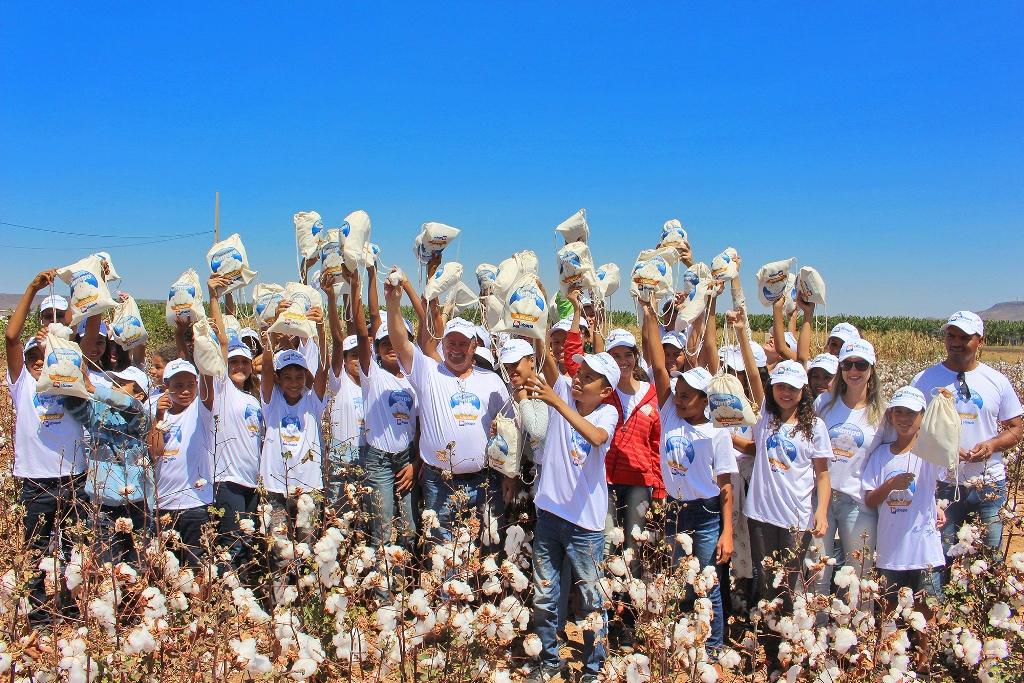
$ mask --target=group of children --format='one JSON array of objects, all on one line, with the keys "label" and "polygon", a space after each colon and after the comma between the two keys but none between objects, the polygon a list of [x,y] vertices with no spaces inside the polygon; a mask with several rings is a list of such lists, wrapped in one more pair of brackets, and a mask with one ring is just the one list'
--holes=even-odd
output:
[{"label": "group of children", "polygon": [[[252,555],[246,532],[261,502],[271,503],[275,523],[293,531],[304,493],[337,508],[351,503],[351,484],[362,480],[373,493],[358,501],[367,519],[367,543],[415,545],[421,509],[436,512],[431,541],[444,543],[462,510],[477,508],[485,525],[502,523],[508,508],[524,491],[533,502],[534,629],[544,645],[533,678],[544,681],[563,670],[558,641],[571,592],[579,615],[603,612],[605,600],[598,587],[612,530],[622,529],[630,575],[642,576],[642,541],[653,526],[674,547],[673,562],[692,552],[702,567],[718,567],[721,581],[708,592],[713,611],[708,648],[714,653],[724,645],[729,588],[745,588],[749,599],[786,599],[802,576],[822,592],[830,592],[832,565],[880,571],[891,585],[938,596],[946,550],[970,514],[988,525],[988,544],[998,548],[1006,489],[1001,453],[1021,440],[1023,409],[1008,379],[978,359],[984,324],[973,312],[957,312],[943,328],[947,356],[890,397],[883,396],[874,347],[848,322],[834,326],[820,355],[811,356],[814,304],[797,300],[803,323],[787,332],[781,304],[775,306],[776,325],[764,347],[752,340],[742,309],[724,316],[737,343],[718,348],[715,309],[720,288],[711,287],[705,314],[688,327],[674,322],[681,300],[641,301],[640,339],[625,329],[609,330],[579,289],[569,291],[572,314],[552,324],[544,342],[495,334],[461,317],[446,318],[436,300],[426,302],[400,273],[385,277],[383,312],[379,307],[376,270],[345,273],[349,292],[341,302],[329,277],[319,283],[326,302],[308,311],[317,335],[303,339],[246,328],[229,338],[221,311],[223,279],[209,278],[209,311],[228,370],[223,377],[204,375],[193,362],[187,323],[177,325],[175,348],[148,353],[115,348],[99,315],[88,318],[75,333],[85,356],[90,400],[36,393],[47,324],[68,322],[66,300],[48,296],[40,308],[41,334],[21,341],[34,296],[53,285],[54,271],[41,272],[29,285],[7,327],[8,382],[16,411],[15,461],[27,541],[44,555],[63,520],[89,516],[111,562],[137,562],[133,533],[168,525],[180,535],[182,560],[198,563],[211,508],[217,510],[217,541],[240,573]],[[956,478],[913,454],[927,402],[943,387],[954,395],[963,426],[960,471]],[[523,439],[522,478],[488,467],[488,449],[502,420],[546,422],[541,432]],[[752,426],[716,427],[711,417],[714,380],[722,371],[736,375],[758,417]],[[584,632],[584,680],[596,680],[604,657],[605,627]],[[415,308],[418,331],[401,314],[403,296]],[[777,665],[777,639],[764,638],[770,664]],[[39,585],[32,595],[36,609],[47,599]]]}]

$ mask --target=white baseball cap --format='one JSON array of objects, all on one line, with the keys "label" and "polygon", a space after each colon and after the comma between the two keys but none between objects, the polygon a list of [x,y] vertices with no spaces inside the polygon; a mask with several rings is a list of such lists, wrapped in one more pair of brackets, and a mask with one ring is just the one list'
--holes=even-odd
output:
[{"label": "white baseball cap", "polygon": [[448,321],[445,325],[442,338],[446,337],[450,334],[455,333],[460,334],[468,339],[474,339],[477,335],[477,326],[469,321],[461,317],[455,317]]},{"label": "white baseball cap", "polygon": [[499,361],[503,364],[515,363],[519,362],[522,358],[536,354],[533,346],[523,338],[512,338],[501,349],[499,355]]},{"label": "white baseball cap", "polygon": [[236,357],[243,357],[252,360],[252,353],[248,346],[242,343],[237,343],[230,346],[228,353],[228,359]]},{"label": "white baseball cap", "polygon": [[[76,330],[77,335],[81,338],[85,336],[87,320],[83,320],[78,326]],[[109,337],[109,329],[107,323],[101,320],[100,324],[99,333],[100,335]]]},{"label": "white baseball cap", "polygon": [[274,370],[279,371],[290,365],[296,365],[309,372],[309,368],[305,356],[295,349],[288,349],[277,352],[274,356]]},{"label": "white baseball cap", "polygon": [[[571,317],[565,317],[556,322],[551,329],[552,332],[557,331],[563,331],[567,332],[571,329],[572,319]],[[579,323],[581,328],[589,329],[589,324],[585,318],[581,317]]]},{"label": "white baseball cap", "polygon": [[482,346],[489,348],[491,347],[491,336],[489,332],[482,326],[477,326],[476,333],[478,340]]},{"label": "white baseball cap", "polygon": [[[379,341],[389,335],[388,326],[386,319],[386,317],[378,329],[375,335],[375,341]],[[403,322],[410,336],[413,332],[411,323],[407,320],[403,319]]]},{"label": "white baseball cap", "polygon": [[193,364],[184,359],[178,358],[169,362],[165,367],[163,373],[162,378],[165,383],[172,377],[177,374],[184,372],[192,375],[198,378],[198,372]]},{"label": "white baseball cap", "polygon": [[860,334],[856,327],[849,323],[845,322],[841,322],[834,326],[830,332],[829,337],[834,337],[838,338],[845,343],[851,340],[860,338]]},{"label": "white baseball cap", "polygon": [[573,354],[573,360],[577,363],[586,363],[591,369],[605,377],[613,388],[616,387],[621,376],[621,372],[617,364],[607,351],[596,354]]},{"label": "white baseball cap", "polygon": [[713,377],[709,371],[702,367],[696,367],[684,372],[673,371],[671,376],[681,378],[691,387],[701,392],[705,392]]},{"label": "white baseball cap", "polygon": [[822,369],[831,375],[836,375],[838,371],[839,359],[833,354],[823,353],[816,356],[810,363],[808,367],[808,371],[815,368]]},{"label": "white baseball cap", "polygon": [[355,335],[350,335],[345,337],[342,343],[342,350],[346,353],[354,349],[358,346],[358,337]]},{"label": "white baseball cap", "polygon": [[873,365],[876,363],[876,354],[873,345],[868,341],[864,339],[854,339],[844,344],[841,349],[838,357],[840,363],[850,358],[861,358],[867,361]]},{"label": "white baseball cap", "polygon": [[621,328],[617,328],[609,332],[606,342],[605,347],[607,351],[611,350],[618,347],[625,346],[637,348],[637,344],[635,336],[627,330]]},{"label": "white baseball cap", "polygon": [[919,390],[911,386],[904,386],[896,391],[887,404],[887,409],[897,407],[903,407],[918,412],[925,410],[926,404],[926,399],[923,393]]},{"label": "white baseball cap", "polygon": [[[719,350],[720,361],[734,370],[741,371],[745,369],[742,357],[742,353],[738,346],[734,345],[723,347]],[[767,367],[767,355],[762,346],[756,342],[750,341],[752,355],[758,368],[762,368]]]},{"label": "white baseball cap", "polygon": [[128,366],[122,370],[109,372],[110,376],[116,378],[130,381],[136,384],[143,393],[148,394],[150,387],[150,381],[148,375],[139,368],[134,366]]},{"label": "white baseball cap", "polygon": [[495,359],[493,353],[486,347],[478,345],[474,351],[474,356],[484,360],[493,368],[495,364]]},{"label": "white baseball cap", "polygon": [[984,337],[984,324],[981,318],[976,314],[970,311],[957,311],[949,317],[948,321],[940,328],[944,330],[950,326],[954,326],[971,336],[975,334]]},{"label": "white baseball cap", "polygon": [[26,354],[33,349],[39,347],[40,344],[38,340],[35,336],[31,336],[33,337],[29,337],[24,346],[23,354]]},{"label": "white baseball cap", "polygon": [[671,345],[681,349],[685,348],[685,338],[675,332],[665,332],[661,338],[661,345]]},{"label": "white baseball cap", "polygon": [[59,295],[51,295],[43,299],[39,306],[39,311],[50,309],[61,311],[66,311],[69,305],[67,299]]},{"label": "white baseball cap", "polygon": [[783,383],[787,384],[795,388],[800,389],[808,384],[808,380],[807,373],[802,364],[792,360],[782,360],[770,373],[771,384]]},{"label": "white baseball cap", "polygon": [[249,327],[244,327],[239,331],[238,340],[244,340],[250,338],[255,339],[259,344],[260,340],[259,334],[256,331]]}]

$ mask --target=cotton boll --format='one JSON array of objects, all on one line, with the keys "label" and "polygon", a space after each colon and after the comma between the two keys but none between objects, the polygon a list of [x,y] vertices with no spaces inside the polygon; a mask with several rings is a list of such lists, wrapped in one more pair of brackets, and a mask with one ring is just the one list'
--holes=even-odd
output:
[{"label": "cotton boll", "polygon": [[523,642],[523,647],[525,654],[529,657],[537,657],[542,650],[542,642],[538,635],[533,633],[527,635]]},{"label": "cotton boll", "polygon": [[996,659],[1001,660],[1009,657],[1009,648],[1007,642],[1003,639],[988,639],[984,645],[983,651],[985,659]]},{"label": "cotton boll", "polygon": [[839,627],[834,634],[834,648],[837,653],[844,656],[849,649],[856,645],[858,639],[855,632],[845,627]]},{"label": "cotton boll", "polygon": [[608,542],[611,546],[616,547],[620,546],[624,543],[625,537],[623,528],[615,526],[608,532],[607,537]]},{"label": "cotton boll", "polygon": [[677,533],[675,536],[675,540],[684,555],[692,555],[692,537],[685,533]]},{"label": "cotton boll", "polygon": [[614,575],[618,577],[622,577],[626,575],[627,571],[627,567],[625,562],[621,556],[616,555],[609,558],[606,562],[607,569]]},{"label": "cotton boll", "polygon": [[924,632],[927,628],[927,622],[923,614],[918,611],[912,611],[907,620],[908,624],[915,630],[919,632]]},{"label": "cotton boll", "polygon": [[996,602],[990,609],[988,613],[988,620],[990,625],[995,628],[1008,628],[1012,613],[1010,608],[1005,602]]}]

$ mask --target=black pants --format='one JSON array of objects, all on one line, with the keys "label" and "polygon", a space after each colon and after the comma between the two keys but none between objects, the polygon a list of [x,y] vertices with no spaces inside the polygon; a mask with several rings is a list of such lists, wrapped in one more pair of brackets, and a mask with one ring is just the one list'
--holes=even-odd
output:
[{"label": "black pants", "polygon": [[205,554],[202,542],[204,527],[210,520],[206,505],[198,507],[175,510],[169,510],[161,511],[157,514],[168,514],[172,517],[170,527],[180,535],[180,547],[175,550],[175,554],[184,566],[195,567],[199,565],[200,560]]},{"label": "black pants", "polygon": [[251,535],[242,532],[240,526],[241,519],[250,519],[255,523],[259,499],[258,490],[234,482],[216,482],[214,506],[223,510],[218,526],[218,545],[226,547],[230,556],[231,568],[240,572],[252,559]]},{"label": "black pants", "polygon": [[[52,554],[62,557],[61,565],[66,563],[70,554],[72,542],[68,529],[82,518],[86,496],[84,489],[85,474],[64,477],[39,479],[19,478],[19,502],[24,508],[23,519],[25,544],[35,553],[29,567],[36,567],[42,557]],[[35,574],[30,583],[30,622],[38,624],[51,622],[54,611],[68,601],[66,583],[62,580],[57,582],[58,591],[50,611],[43,609],[48,601],[45,589],[44,577],[41,572]],[[61,540],[56,544],[55,534]]]},{"label": "black pants", "polygon": [[[139,502],[113,506],[109,505],[101,505],[98,511],[95,526],[100,546],[100,557],[103,562],[110,562],[115,565],[124,562],[137,569],[139,568],[139,554],[135,542],[134,534],[145,533],[150,520],[150,515],[145,503]],[[116,531],[116,525],[118,518],[126,518],[132,521],[133,532]]]}]

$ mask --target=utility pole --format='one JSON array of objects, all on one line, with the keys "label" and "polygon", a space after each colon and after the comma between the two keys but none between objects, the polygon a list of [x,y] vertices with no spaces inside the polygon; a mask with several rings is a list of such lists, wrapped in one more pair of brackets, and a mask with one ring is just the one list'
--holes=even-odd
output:
[{"label": "utility pole", "polygon": [[214,243],[219,242],[219,190],[215,194],[215,214],[214,237]]}]

